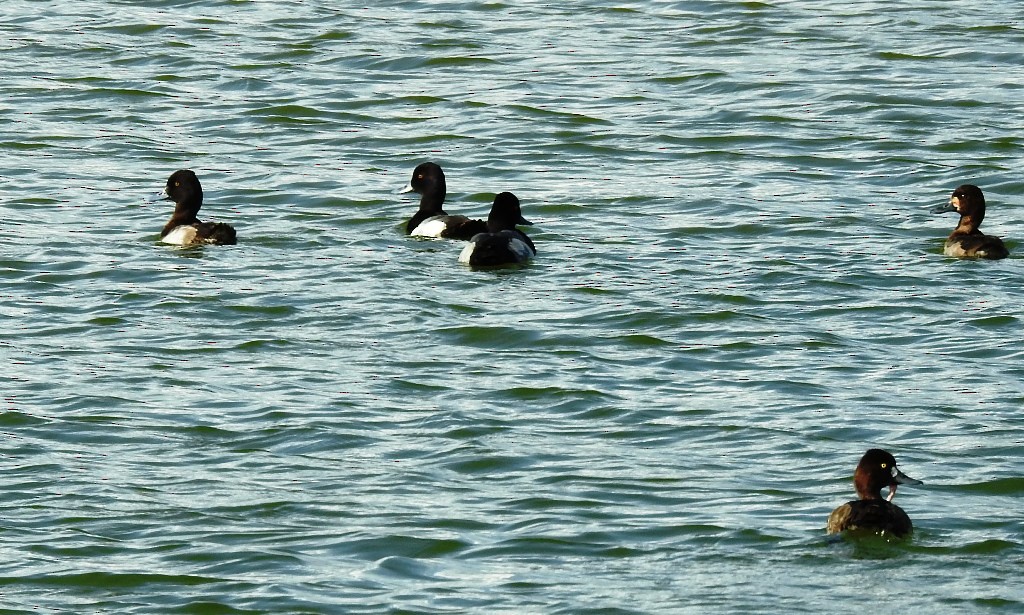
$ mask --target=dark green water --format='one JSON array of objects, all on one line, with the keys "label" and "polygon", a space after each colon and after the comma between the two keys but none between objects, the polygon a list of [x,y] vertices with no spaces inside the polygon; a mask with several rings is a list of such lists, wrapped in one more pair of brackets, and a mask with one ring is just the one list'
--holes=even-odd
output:
[{"label": "dark green water", "polygon": [[[0,387],[0,613],[821,613],[876,608],[902,613],[1020,612],[1024,606],[1022,309],[1024,9],[1009,1],[815,2],[393,2],[366,8],[319,1],[6,2],[0,8],[0,169]],[[457,243],[407,239],[400,231],[415,202],[397,194],[417,163],[430,159],[447,170],[450,211],[483,216],[494,193],[510,189],[521,199],[539,257],[522,269],[481,272],[457,264]],[[896,501],[914,518],[916,536],[907,543],[825,541],[828,511],[853,496],[851,472],[865,448],[886,447],[923,486],[901,488]],[[177,168],[196,169],[207,193],[203,216],[236,225],[237,247],[177,249],[157,243],[169,204],[143,202]],[[982,185],[990,202],[984,230],[1008,239],[1010,260],[962,263],[940,255],[954,219],[928,213],[964,181]]]}]

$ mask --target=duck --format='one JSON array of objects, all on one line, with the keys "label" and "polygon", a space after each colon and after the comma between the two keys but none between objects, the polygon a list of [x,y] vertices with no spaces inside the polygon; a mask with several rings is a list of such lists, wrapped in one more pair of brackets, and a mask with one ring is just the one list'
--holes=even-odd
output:
[{"label": "duck", "polygon": [[951,257],[970,258],[1001,259],[1007,257],[1009,253],[1002,240],[996,237],[983,234],[979,229],[985,215],[986,207],[985,199],[982,191],[977,185],[963,184],[954,190],[947,204],[934,209],[935,213],[955,212],[961,214],[958,225],[945,241],[944,254]]},{"label": "duck", "polygon": [[522,216],[520,200],[512,192],[502,192],[495,196],[487,221],[487,232],[473,236],[458,258],[459,262],[480,267],[505,265],[525,262],[536,255],[536,249],[530,238],[515,226],[520,225],[533,225]]},{"label": "duck", "polygon": [[432,162],[426,162],[419,165],[414,169],[410,183],[400,193],[416,192],[421,195],[419,209],[406,225],[405,232],[410,236],[467,240],[477,234],[487,232],[487,227],[485,221],[472,219],[461,215],[449,215],[442,209],[446,194],[445,176],[440,166]]},{"label": "duck", "polygon": [[161,242],[181,246],[200,245],[204,244],[233,245],[237,243],[236,230],[227,223],[202,222],[196,217],[203,200],[203,191],[197,176],[192,170],[182,169],[171,174],[159,199],[175,201],[175,211],[161,231]]},{"label": "duck", "polygon": [[[883,449],[869,449],[861,458],[854,475],[854,483],[860,499],[851,501],[838,507],[830,514],[827,524],[827,533],[836,534],[846,531],[863,531],[902,538],[910,535],[914,528],[906,511],[892,503],[898,484],[911,485],[920,485],[924,482],[909,477],[898,468],[894,456]],[[881,488],[889,486],[888,499],[882,499]]]}]

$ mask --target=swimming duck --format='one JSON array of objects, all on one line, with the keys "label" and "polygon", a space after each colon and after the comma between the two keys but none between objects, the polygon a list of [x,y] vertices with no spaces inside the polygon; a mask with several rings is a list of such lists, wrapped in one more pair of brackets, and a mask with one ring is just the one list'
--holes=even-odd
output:
[{"label": "swimming duck", "polygon": [[522,215],[519,199],[511,192],[502,192],[495,197],[487,222],[487,232],[474,235],[459,257],[459,261],[473,266],[493,266],[525,262],[536,254],[536,248],[528,236],[516,228],[517,224],[532,225]]},{"label": "swimming duck", "polygon": [[[910,518],[902,509],[891,502],[895,495],[898,484],[918,485],[923,483],[906,475],[898,469],[894,457],[886,451],[879,449],[870,449],[862,457],[855,471],[854,482],[860,499],[851,501],[836,508],[829,516],[827,526],[828,533],[832,534],[850,530],[860,530],[903,537],[912,533],[913,527]],[[889,486],[888,499],[881,499],[881,488]]]},{"label": "swimming duck", "polygon": [[1008,251],[1001,239],[983,234],[979,229],[985,215],[986,207],[985,200],[981,188],[970,184],[964,184],[954,190],[948,204],[935,209],[936,213],[956,212],[961,216],[958,225],[945,241],[944,255],[956,257],[976,257],[990,259],[1001,259],[1008,256]]},{"label": "swimming duck", "polygon": [[440,166],[432,162],[427,162],[419,165],[414,169],[411,181],[400,193],[415,192],[421,195],[419,210],[406,224],[406,233],[413,236],[468,240],[475,235],[487,231],[486,223],[481,220],[474,220],[464,216],[447,214],[442,208],[446,193],[445,176]]},{"label": "swimming duck", "polygon": [[200,222],[196,216],[202,205],[203,193],[201,185],[195,173],[191,170],[183,169],[174,172],[168,179],[162,199],[175,201],[175,211],[161,232],[161,242],[183,246],[203,244],[233,245],[237,243],[235,228],[225,223]]}]

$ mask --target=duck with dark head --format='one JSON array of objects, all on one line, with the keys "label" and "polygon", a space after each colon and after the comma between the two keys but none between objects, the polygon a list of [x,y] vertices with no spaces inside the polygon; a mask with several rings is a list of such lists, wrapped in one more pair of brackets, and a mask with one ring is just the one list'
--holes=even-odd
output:
[{"label": "duck with dark head", "polygon": [[467,240],[479,233],[486,232],[487,228],[485,221],[469,218],[462,215],[450,215],[443,210],[443,205],[446,195],[446,185],[445,176],[440,166],[432,162],[425,162],[415,168],[409,184],[400,193],[414,192],[421,195],[419,208],[416,213],[406,224],[405,233],[417,237],[425,237]]},{"label": "duck with dark head", "polygon": [[979,228],[985,216],[986,210],[985,198],[981,189],[973,184],[963,184],[954,190],[947,204],[934,209],[935,213],[959,213],[960,219],[957,226],[947,239],[944,246],[944,254],[951,257],[968,258],[1002,259],[1008,256],[1008,251],[1001,239],[983,234]]},{"label": "duck with dark head", "polygon": [[[862,457],[855,471],[854,483],[860,499],[851,501],[836,508],[828,518],[827,531],[832,534],[848,531],[860,531],[890,535],[900,538],[910,535],[913,530],[912,522],[904,510],[890,501],[894,498],[898,484],[918,485],[923,483],[904,474],[897,466],[894,457],[886,451],[879,449],[870,449]],[[888,498],[883,499],[880,492],[883,487],[889,487]]]},{"label": "duck with dark head", "polygon": [[533,225],[522,216],[520,200],[512,192],[502,192],[495,196],[487,221],[487,232],[480,233],[472,237],[469,243],[460,253],[459,262],[475,267],[488,267],[509,265],[523,263],[531,259],[537,252],[534,243],[525,233],[518,229],[516,225]]},{"label": "duck with dark head", "polygon": [[170,219],[161,231],[161,242],[183,246],[207,244],[233,245],[237,243],[236,230],[226,223],[201,222],[196,216],[203,203],[203,190],[195,173],[191,170],[183,169],[175,172],[169,177],[161,198],[175,202],[175,209]]}]

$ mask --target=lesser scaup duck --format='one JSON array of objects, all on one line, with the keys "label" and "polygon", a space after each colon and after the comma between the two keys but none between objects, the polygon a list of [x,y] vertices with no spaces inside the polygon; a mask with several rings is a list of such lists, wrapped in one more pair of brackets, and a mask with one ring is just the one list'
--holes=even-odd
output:
[{"label": "lesser scaup duck", "polygon": [[467,240],[476,234],[487,231],[486,223],[481,220],[472,220],[465,216],[447,214],[442,208],[446,194],[445,176],[440,166],[432,162],[425,162],[415,168],[409,185],[399,192],[404,193],[413,191],[421,195],[419,210],[409,221],[406,226],[406,233],[413,236],[455,239]]},{"label": "lesser scaup duck", "polygon": [[519,263],[527,261],[536,254],[536,248],[528,236],[516,228],[517,224],[532,225],[522,216],[519,199],[511,192],[502,192],[495,197],[487,222],[487,232],[474,235],[459,257],[459,261],[473,266],[493,266]]},{"label": "lesser scaup duck", "polygon": [[237,243],[235,228],[225,223],[201,222],[196,216],[202,205],[203,193],[201,185],[195,173],[190,170],[183,169],[175,172],[168,178],[163,195],[164,200],[175,201],[175,211],[161,232],[161,242],[183,246],[207,244],[233,245]]},{"label": "lesser scaup duck", "polygon": [[984,218],[986,209],[985,200],[981,189],[975,185],[965,184],[958,187],[952,194],[948,204],[935,209],[936,213],[955,212],[961,214],[958,225],[945,241],[944,255],[955,257],[977,257],[989,259],[1001,259],[1007,257],[1009,253],[1001,239],[983,234],[979,229]]},{"label": "lesser scaup duck", "polygon": [[[855,471],[854,482],[860,499],[851,501],[836,508],[829,516],[827,526],[828,534],[834,534],[849,530],[859,530],[890,535],[897,537],[903,537],[912,533],[913,527],[909,516],[899,507],[891,503],[898,484],[923,485],[922,481],[910,478],[898,469],[894,457],[886,451],[879,449],[870,449],[862,457]],[[882,499],[881,488],[889,486],[888,499]]]}]

